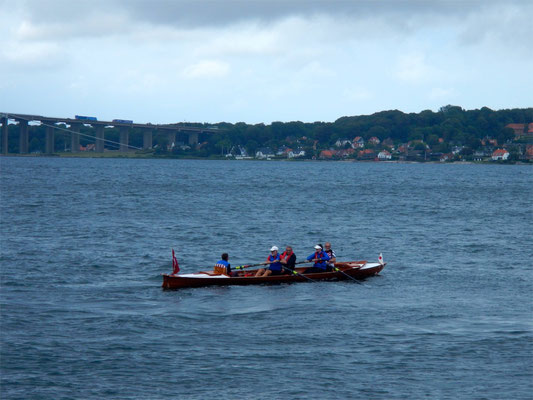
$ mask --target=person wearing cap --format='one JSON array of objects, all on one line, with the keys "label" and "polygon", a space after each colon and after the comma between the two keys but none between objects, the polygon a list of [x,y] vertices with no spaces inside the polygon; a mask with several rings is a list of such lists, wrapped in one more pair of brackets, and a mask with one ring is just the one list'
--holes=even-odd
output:
[{"label": "person wearing cap", "polygon": [[278,246],[273,246],[270,250],[271,254],[268,256],[265,264],[269,264],[269,268],[262,268],[258,270],[255,276],[258,277],[264,276],[265,277],[271,275],[278,275],[282,274],[282,269],[283,271],[282,265],[280,261],[280,256],[278,253]]},{"label": "person wearing cap", "polygon": [[334,264],[336,261],[336,255],[334,251],[331,247],[331,243],[330,242],[326,242],[325,245],[324,252],[327,253],[330,258],[329,262],[327,263],[328,271],[331,271],[334,266]]},{"label": "person wearing cap", "polygon": [[327,272],[327,262],[330,258],[326,252],[324,252],[321,244],[314,245],[315,252],[306,258],[309,261],[314,261],[313,267],[307,268],[303,273],[310,273]]},{"label": "person wearing cap", "polygon": [[285,252],[281,254],[281,263],[285,266],[284,270],[288,273],[292,273],[286,269],[294,270],[296,261],[296,256],[291,246],[286,246],[286,250]]}]

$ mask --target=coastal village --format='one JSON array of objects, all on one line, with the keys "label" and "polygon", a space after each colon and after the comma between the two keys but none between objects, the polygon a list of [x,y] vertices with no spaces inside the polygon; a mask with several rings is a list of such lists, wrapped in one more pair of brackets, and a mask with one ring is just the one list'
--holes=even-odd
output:
[{"label": "coastal village", "polygon": [[304,136],[298,139],[287,137],[284,141],[290,145],[283,144],[277,148],[269,147],[263,147],[259,149],[251,156],[243,146],[233,146],[225,156],[226,158],[271,160],[278,159],[303,159],[336,160],[351,159],[365,161],[416,161],[420,162],[429,161],[447,162],[460,161],[510,161],[533,162],[533,123],[527,124],[509,124],[505,127],[513,130],[515,137],[500,144],[497,139],[489,136],[484,137],[475,148],[459,145],[452,146],[447,153],[439,150],[444,142],[444,138],[438,138],[436,143],[429,144],[420,139],[397,144],[390,138],[381,139],[375,136],[366,139],[358,135],[352,139],[338,139],[331,148],[320,150],[318,140],[311,140]]},{"label": "coastal village", "polygon": [[[533,163],[533,109],[519,109],[495,111],[486,108],[468,111],[456,106],[447,105],[441,108],[437,113],[427,110],[417,114],[406,114],[396,110],[380,112],[367,116],[342,117],[332,123],[273,122],[269,124],[221,123],[216,125],[197,123],[164,125],[162,129],[150,124],[139,124],[129,120],[98,121],[96,117],[75,116],[75,120],[81,119],[76,131],[69,131],[70,126],[63,121],[54,121],[54,125],[31,124],[31,136],[28,121],[25,125],[13,118],[9,123],[9,136],[7,126],[2,126],[2,154],[53,154],[57,156],[182,158],[242,160],[335,160],[381,162],[477,162],[500,163]],[[48,131],[57,127],[57,134],[50,136]],[[100,142],[96,138],[98,128],[100,133]]]}]

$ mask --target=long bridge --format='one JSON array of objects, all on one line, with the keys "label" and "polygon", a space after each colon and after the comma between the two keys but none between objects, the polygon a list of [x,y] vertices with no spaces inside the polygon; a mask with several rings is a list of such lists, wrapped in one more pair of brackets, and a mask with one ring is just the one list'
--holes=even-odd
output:
[{"label": "long bridge", "polygon": [[[29,153],[29,143],[30,129],[33,125],[29,122],[33,122],[46,127],[45,146],[45,154],[54,154],[54,134],[58,129],[70,135],[70,152],[80,152],[80,129],[82,125],[91,126],[94,130],[95,148],[95,152],[104,152],[105,128],[119,128],[120,138],[117,144],[120,152],[126,152],[135,147],[129,145],[129,136],[132,129],[142,130],[143,138],[143,149],[151,149],[154,132],[168,134],[168,143],[176,143],[176,133],[188,135],[188,142],[190,146],[197,145],[200,133],[213,133],[219,131],[213,128],[203,128],[165,124],[142,124],[125,120],[99,121],[92,117],[61,118],[27,114],[5,113],[0,113],[1,135],[1,154],[8,154],[8,139],[9,121],[16,121],[19,126],[19,154]],[[67,129],[57,124],[63,124],[70,127]]]}]

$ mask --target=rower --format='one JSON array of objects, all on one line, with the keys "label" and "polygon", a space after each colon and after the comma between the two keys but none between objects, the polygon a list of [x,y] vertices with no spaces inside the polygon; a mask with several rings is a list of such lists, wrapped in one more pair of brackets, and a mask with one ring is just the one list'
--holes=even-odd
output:
[{"label": "rower", "polygon": [[259,277],[263,276],[264,277],[271,275],[278,275],[282,274],[282,265],[280,261],[280,256],[278,253],[278,247],[273,245],[270,250],[271,254],[267,258],[265,264],[269,264],[268,269],[262,268],[258,270],[255,276]]},{"label": "rower", "polygon": [[330,271],[332,270],[336,261],[336,255],[334,251],[331,247],[331,243],[326,241],[324,250],[326,254],[327,253],[330,258],[330,259],[327,264],[327,270]]},{"label": "rower", "polygon": [[314,261],[313,267],[307,268],[304,272],[304,274],[311,273],[327,272],[327,265],[326,261],[331,260],[327,253],[322,250],[322,245],[318,244],[314,246],[315,252],[306,258],[309,261]]},{"label": "rower", "polygon": [[231,271],[231,267],[229,262],[228,261],[229,258],[228,253],[223,253],[221,256],[221,260],[220,260],[215,264],[214,269],[214,273],[217,274],[225,275],[230,276],[235,276]]},{"label": "rower", "polygon": [[286,250],[281,256],[281,263],[284,264],[284,269],[288,272],[286,273],[292,274],[292,270],[293,272],[295,268],[296,259],[296,256],[291,246],[286,246]]}]

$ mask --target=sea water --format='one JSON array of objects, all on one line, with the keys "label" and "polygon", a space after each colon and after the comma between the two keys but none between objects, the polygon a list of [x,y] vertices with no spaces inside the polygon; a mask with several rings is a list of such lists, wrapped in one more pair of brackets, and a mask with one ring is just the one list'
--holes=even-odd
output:
[{"label": "sea water", "polygon": [[[443,399],[531,399],[533,390],[533,253],[532,232],[533,170],[530,166],[327,162],[278,162],[4,157],[0,158],[1,366],[1,399]],[[376,260],[380,252],[388,264],[381,274],[359,285],[348,281],[236,287],[217,287],[164,291],[160,274],[172,271],[171,248],[175,249],[182,273],[210,269],[225,251],[233,265],[265,261],[271,246],[292,245],[300,261],[313,252],[313,246],[330,240],[339,260]]]}]

